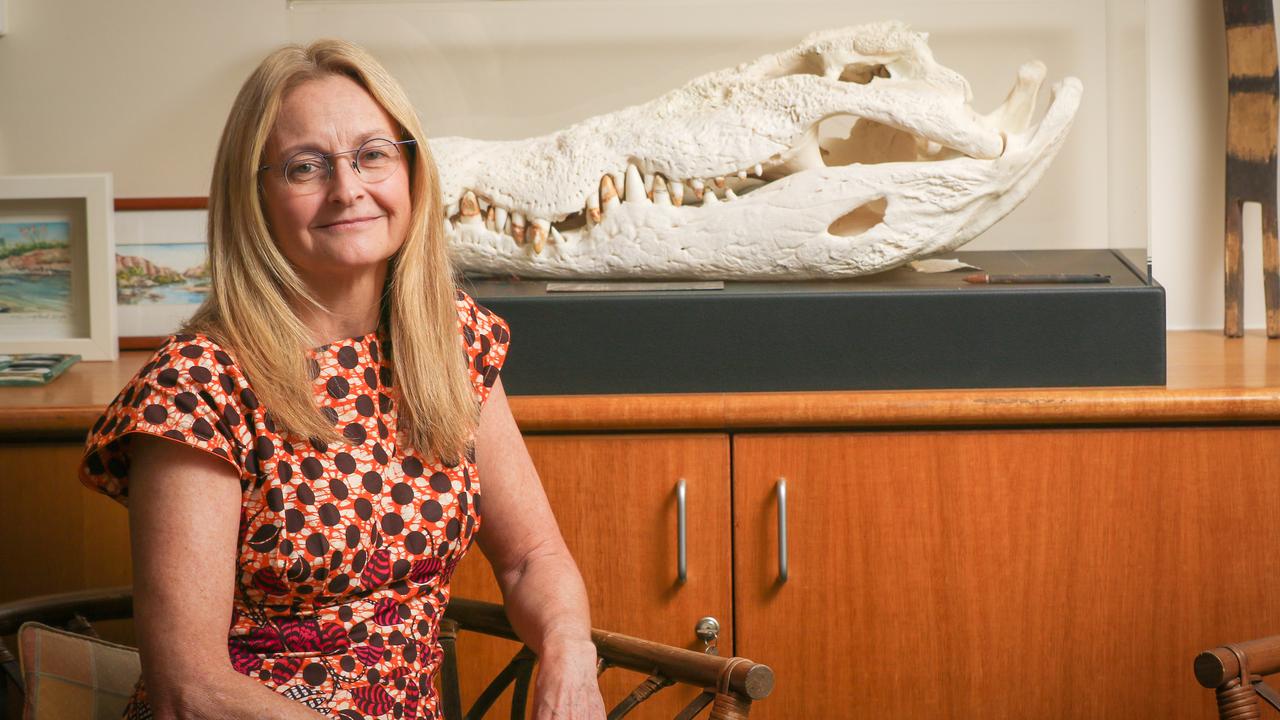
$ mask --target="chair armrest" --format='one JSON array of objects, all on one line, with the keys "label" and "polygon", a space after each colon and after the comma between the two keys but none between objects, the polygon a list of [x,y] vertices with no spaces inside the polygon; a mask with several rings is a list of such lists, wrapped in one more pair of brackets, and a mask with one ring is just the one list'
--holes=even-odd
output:
[{"label": "chair armrest", "polygon": [[128,618],[132,616],[133,605],[131,586],[114,587],[45,595],[0,604],[0,635],[12,635],[24,622],[33,621],[53,625],[61,625],[78,615],[90,621]]},{"label": "chair armrest", "polygon": [[[725,686],[722,689],[755,701],[771,694],[774,684],[774,673],[768,666],[740,658],[725,658],[674,647],[594,628],[591,635],[599,657],[611,666],[624,668],[647,674],[657,674],[677,682],[705,688]],[[454,597],[446,609],[445,617],[456,621],[461,629],[518,640],[505,615],[503,605]],[[721,676],[727,672],[727,679]]]},{"label": "chair armrest", "polygon": [[[1194,672],[1199,683],[1206,688],[1216,688],[1240,675],[1239,660],[1226,645],[1201,652],[1194,661]],[[1246,659],[1248,669],[1251,674],[1266,675],[1280,671],[1280,635],[1234,643],[1234,647],[1243,653]]]}]

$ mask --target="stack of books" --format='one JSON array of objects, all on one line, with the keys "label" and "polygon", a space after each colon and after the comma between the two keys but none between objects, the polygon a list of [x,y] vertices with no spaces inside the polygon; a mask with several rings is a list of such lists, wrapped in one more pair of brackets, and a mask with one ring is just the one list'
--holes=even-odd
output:
[{"label": "stack of books", "polygon": [[80,359],[80,355],[54,354],[20,354],[6,355],[0,354],[0,386],[33,386],[47,384]]}]

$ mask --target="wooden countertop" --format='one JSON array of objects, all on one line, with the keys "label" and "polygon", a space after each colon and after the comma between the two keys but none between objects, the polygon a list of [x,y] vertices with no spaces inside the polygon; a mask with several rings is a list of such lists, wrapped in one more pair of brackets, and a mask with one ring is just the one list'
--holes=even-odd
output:
[{"label": "wooden countertop", "polygon": [[[1258,331],[1239,339],[1226,339],[1218,331],[1185,331],[1168,333],[1167,387],[800,392],[645,395],[519,396],[510,398],[515,417],[525,432],[685,429],[720,430],[777,428],[1191,423],[1280,421],[1280,340],[1270,342]],[[50,385],[36,388],[0,388],[0,438],[24,440],[79,438],[147,358],[148,352],[126,352],[115,362],[81,362]]]}]

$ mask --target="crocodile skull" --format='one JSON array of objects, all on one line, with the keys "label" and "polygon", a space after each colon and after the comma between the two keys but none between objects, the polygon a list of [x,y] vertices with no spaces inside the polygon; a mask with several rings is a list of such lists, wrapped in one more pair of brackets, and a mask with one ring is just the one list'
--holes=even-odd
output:
[{"label": "crocodile skull", "polygon": [[[962,76],[934,61],[923,33],[911,32],[897,22],[815,33],[793,49],[702,76],[648,103],[588,119],[552,134],[518,141],[486,141],[455,137],[435,139],[430,145],[439,165],[447,231],[457,264],[467,273],[550,278],[827,278],[875,273],[926,255],[952,250],[981,233],[1015,208],[1037,183],[1066,137],[1082,92],[1079,80],[1067,77],[1052,89],[1053,100],[1038,124],[1030,124],[1046,69],[1039,61],[1022,65],[1008,99],[992,113],[982,116],[969,107],[970,89]],[[851,128],[827,138],[833,123]]]}]

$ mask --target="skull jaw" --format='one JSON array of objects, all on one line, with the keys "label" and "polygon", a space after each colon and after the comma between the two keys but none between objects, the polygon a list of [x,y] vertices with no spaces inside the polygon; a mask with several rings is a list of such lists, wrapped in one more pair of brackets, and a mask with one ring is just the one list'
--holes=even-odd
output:
[{"label": "skull jaw", "polygon": [[[1014,209],[1038,182],[1065,140],[1083,91],[1078,80],[1069,77],[1054,87],[1051,105],[1038,126],[1007,137],[1003,155],[993,159],[962,157],[935,162],[845,166],[810,170],[787,176],[735,201],[695,208],[627,202],[606,211],[602,222],[560,243],[549,244],[540,255],[481,225],[459,225],[448,231],[457,264],[465,271],[530,278],[634,278],[667,279],[721,278],[774,280],[852,277],[891,269],[919,257],[955,249],[987,229]],[[858,209],[870,206],[868,222],[839,222]],[[874,222],[880,205],[884,206],[882,220]]]}]

